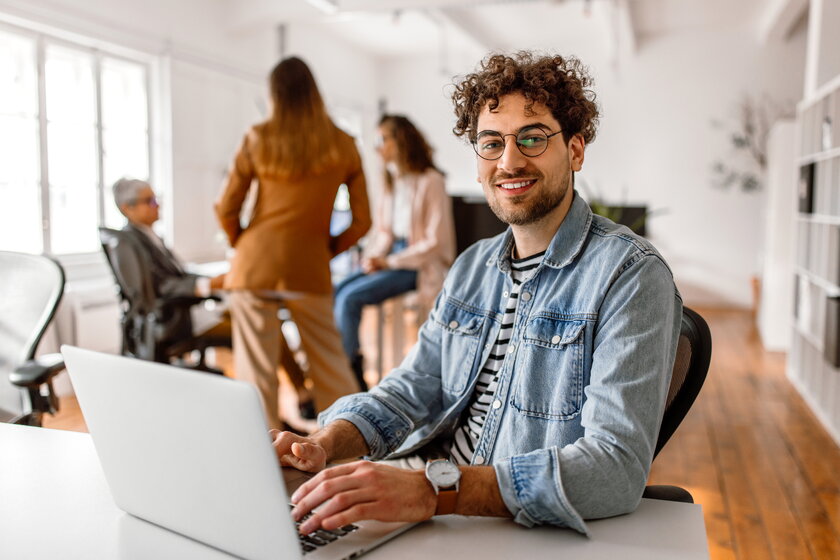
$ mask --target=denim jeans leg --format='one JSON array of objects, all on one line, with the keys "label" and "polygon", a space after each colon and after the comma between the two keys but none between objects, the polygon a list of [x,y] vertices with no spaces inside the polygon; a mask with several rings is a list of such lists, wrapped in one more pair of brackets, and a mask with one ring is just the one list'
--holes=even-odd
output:
[{"label": "denim jeans leg", "polygon": [[334,312],[336,323],[341,333],[343,346],[350,360],[359,352],[359,328],[362,310],[365,305],[377,304],[394,296],[408,292],[416,288],[416,270],[383,270],[371,274],[357,276],[342,283],[336,291]]}]

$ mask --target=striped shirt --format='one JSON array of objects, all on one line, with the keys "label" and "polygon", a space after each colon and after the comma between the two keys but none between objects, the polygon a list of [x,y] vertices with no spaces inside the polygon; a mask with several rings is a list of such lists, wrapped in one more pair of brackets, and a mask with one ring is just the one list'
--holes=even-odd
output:
[{"label": "striped shirt", "polygon": [[511,259],[511,274],[513,285],[509,295],[498,336],[492,349],[480,372],[469,406],[465,410],[458,427],[455,432],[450,449],[450,459],[457,464],[466,465],[471,463],[474,451],[484,426],[486,415],[495,397],[501,368],[508,350],[508,345],[512,335],[519,294],[522,283],[531,277],[541,262],[545,251],[522,259]]}]

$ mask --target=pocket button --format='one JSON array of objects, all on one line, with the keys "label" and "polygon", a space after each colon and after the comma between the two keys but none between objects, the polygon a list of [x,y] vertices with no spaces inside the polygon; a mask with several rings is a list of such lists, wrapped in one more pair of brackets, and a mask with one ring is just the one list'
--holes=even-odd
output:
[{"label": "pocket button", "polygon": [[557,344],[561,341],[561,337],[558,335],[554,335],[551,340],[552,345],[553,344]]},{"label": "pocket button", "polygon": [[458,322],[453,320],[449,323],[449,327],[452,329],[456,329],[459,325],[459,323]]}]

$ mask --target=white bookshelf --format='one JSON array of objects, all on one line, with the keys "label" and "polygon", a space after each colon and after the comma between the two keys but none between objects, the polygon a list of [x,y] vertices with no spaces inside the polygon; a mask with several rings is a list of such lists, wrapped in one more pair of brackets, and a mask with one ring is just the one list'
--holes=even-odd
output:
[{"label": "white bookshelf", "polygon": [[792,342],[788,362],[788,377],[840,444],[840,79],[835,79],[816,90],[812,96],[799,104],[797,112],[798,151],[797,172],[798,213],[796,223],[794,270],[795,301]]}]

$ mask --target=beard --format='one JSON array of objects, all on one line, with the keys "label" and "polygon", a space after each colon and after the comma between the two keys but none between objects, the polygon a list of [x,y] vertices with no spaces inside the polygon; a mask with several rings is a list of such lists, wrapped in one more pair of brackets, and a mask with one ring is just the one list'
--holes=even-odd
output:
[{"label": "beard", "polygon": [[[495,184],[504,179],[511,179],[516,177],[498,175],[493,178],[489,186],[490,192],[487,197],[488,205],[496,216],[503,222],[510,225],[523,226],[535,223],[546,217],[563,202],[569,191],[571,173],[567,172],[561,180],[561,187],[547,189],[546,193],[528,202],[529,193],[505,199],[507,202],[504,206],[495,195],[496,191]],[[539,181],[544,181],[544,175],[540,173],[528,173]]]}]

